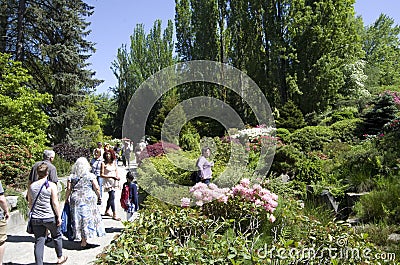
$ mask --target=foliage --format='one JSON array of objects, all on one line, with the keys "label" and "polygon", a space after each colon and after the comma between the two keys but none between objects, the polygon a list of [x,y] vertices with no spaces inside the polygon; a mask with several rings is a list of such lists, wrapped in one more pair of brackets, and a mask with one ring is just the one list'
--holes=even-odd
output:
[{"label": "foliage", "polygon": [[0,28],[4,29],[5,37],[1,44],[0,51],[11,54],[13,59],[20,61],[33,77],[27,84],[30,89],[43,94],[47,93],[52,95],[52,102],[47,106],[42,106],[49,118],[49,128],[42,128],[48,135],[52,143],[59,143],[65,141],[68,134],[81,119],[73,109],[76,103],[80,101],[84,95],[97,86],[100,81],[93,78],[94,72],[87,69],[88,59],[94,51],[94,43],[87,40],[89,22],[85,21],[93,12],[93,8],[81,0],[65,1],[67,0],[41,1],[25,0],[27,1],[8,1],[9,12],[4,13]]},{"label": "foliage", "polygon": [[[161,20],[156,20],[153,25],[148,34],[146,34],[144,25],[140,24],[136,25],[130,38],[129,46],[124,45],[117,50],[116,58],[112,64],[112,70],[118,81],[117,86],[111,89],[114,95],[114,99],[116,107],[115,113],[112,113],[114,131],[112,137],[121,138],[122,132],[122,126],[125,113],[132,96],[143,82],[152,75],[164,68],[173,64],[173,23],[169,20],[166,28],[162,33]],[[145,108],[149,106],[130,105],[130,110],[134,115],[138,115],[139,117],[146,116],[149,122],[146,126],[146,132],[151,132],[155,121],[157,113],[160,108],[160,101],[153,108],[150,114],[144,113],[142,107]],[[133,132],[128,132],[128,135],[124,135],[135,142],[139,141],[142,135],[136,135],[139,129],[131,128]],[[155,86],[151,91],[146,91],[153,96],[159,92]],[[149,104],[144,99],[143,105]],[[166,79],[162,81],[168,82]]]},{"label": "foliage", "polygon": [[30,171],[30,167],[34,162],[32,155],[27,147],[22,144],[12,135],[0,134],[0,177],[4,184],[13,187],[22,189],[26,187],[27,183],[28,175]]},{"label": "foliage", "polygon": [[297,130],[290,135],[289,140],[290,144],[295,145],[302,151],[306,153],[315,150],[322,150],[324,144],[329,142],[334,138],[334,134],[330,128],[325,126],[308,126],[301,129]]},{"label": "foliage", "polygon": [[271,167],[271,171],[279,175],[282,174],[288,174],[292,176],[297,174],[297,169],[296,165],[297,165],[302,162],[301,161],[305,159],[305,157],[304,153],[299,150],[296,146],[292,145],[285,145],[276,149],[274,160]]},{"label": "foliage", "polygon": [[396,117],[396,113],[398,112],[398,108],[395,100],[396,98],[390,93],[384,92],[375,97],[372,107],[367,109],[363,116],[364,122],[363,127],[364,125],[364,132],[367,134],[374,134],[372,135],[378,134],[382,130],[384,125],[389,122]]},{"label": "foliage", "polygon": [[334,139],[338,140],[342,142],[346,142],[350,143],[352,142],[356,142],[359,137],[361,136],[360,127],[362,124],[362,120],[358,118],[349,118],[351,119],[346,119],[340,120],[334,123],[330,126],[328,127],[332,130],[334,137]]},{"label": "foliage", "polygon": [[102,141],[103,135],[100,125],[100,121],[96,112],[95,106],[88,96],[85,99],[77,103],[75,107],[71,108],[75,111],[80,115],[82,119],[78,122],[73,122],[73,126],[74,125],[67,136],[67,140],[66,142],[74,146],[78,146],[88,148],[93,148],[97,147],[97,142]]},{"label": "foliage", "polygon": [[284,128],[277,128],[276,131],[276,137],[281,140],[284,144],[288,143],[288,140],[290,135],[290,131],[288,129]]},{"label": "foliage", "polygon": [[140,153],[140,160],[142,160],[149,157],[155,157],[160,156],[169,152],[180,150],[180,147],[175,144],[161,141],[151,145],[147,145],[146,147],[146,151]]},{"label": "foliage", "polygon": [[365,221],[383,221],[389,224],[397,224],[400,220],[400,182],[397,175],[396,178],[390,181],[386,181],[385,185],[368,193],[368,194],[362,196],[356,204],[355,209],[358,217]]},{"label": "foliage", "polygon": [[[257,229],[252,222],[259,223],[263,222],[263,219],[267,219],[272,222],[274,222],[275,218],[272,213],[273,213],[278,205],[278,196],[262,186],[260,183],[255,183],[251,184],[249,179],[241,179],[240,183],[231,188],[220,188],[216,185],[212,183],[208,185],[199,182],[190,189],[190,193],[192,193],[195,204],[201,207],[202,212],[210,219],[216,219],[220,218],[225,219],[235,219],[237,224],[242,223],[241,229],[248,230],[252,230]],[[191,198],[182,198],[182,207],[189,207],[191,203]],[[247,219],[254,219],[251,221],[245,225],[241,222]]]},{"label": "foliage", "polygon": [[276,123],[278,128],[285,128],[292,132],[298,129],[305,127],[306,125],[303,114],[293,101],[290,100],[283,105],[282,109],[279,110],[279,117],[276,118]]},{"label": "foliage", "polygon": [[72,165],[76,160],[72,162],[69,162],[59,155],[56,155],[52,163],[56,168],[57,169],[57,173],[59,177],[68,176],[71,172]]},{"label": "foliage", "polygon": [[45,131],[49,125],[47,116],[43,110],[43,107],[51,103],[51,97],[48,93],[41,94],[29,88],[26,84],[30,82],[32,78],[22,66],[20,62],[16,62],[11,60],[9,55],[0,53],[0,111],[2,114],[0,121],[0,132],[8,134],[12,134],[21,145],[29,147],[34,158],[37,158],[47,142]]},{"label": "foliage", "polygon": [[186,123],[182,130],[181,129],[179,140],[179,146],[183,149],[181,150],[191,151],[195,151],[200,150],[200,136],[196,129],[191,122],[187,122],[189,123]]},{"label": "foliage", "polygon": [[348,184],[351,191],[360,192],[369,191],[375,187],[375,178],[384,168],[382,154],[377,150],[376,145],[374,141],[366,141],[359,145],[354,146],[349,150],[347,152],[343,153],[341,158],[342,162],[341,170],[340,172],[342,177],[346,180],[346,184]]},{"label": "foliage", "polygon": [[70,163],[75,163],[78,158],[81,157],[86,157],[89,161],[92,155],[89,149],[88,148],[78,147],[73,146],[69,144],[58,144],[52,147],[57,156]]},{"label": "foliage", "polygon": [[395,24],[394,19],[389,17],[385,14],[381,14],[374,23],[365,28],[362,36],[363,42],[363,49],[365,52],[365,59],[367,63],[366,72],[368,76],[367,84],[371,87],[376,86],[399,84],[400,80],[400,73],[398,69],[400,54],[400,39],[399,41],[400,26]]}]

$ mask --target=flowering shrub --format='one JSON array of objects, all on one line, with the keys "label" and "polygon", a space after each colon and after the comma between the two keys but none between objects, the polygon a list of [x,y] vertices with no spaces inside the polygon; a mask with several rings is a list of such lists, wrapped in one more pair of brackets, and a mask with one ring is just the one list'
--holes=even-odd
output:
[{"label": "flowering shrub", "polygon": [[396,91],[393,91],[387,90],[385,91],[379,95],[379,97],[388,96],[392,97],[393,100],[397,107],[400,108],[400,93]]},{"label": "flowering shrub", "polygon": [[146,158],[151,157],[155,157],[160,156],[164,154],[169,151],[176,150],[180,150],[180,147],[172,143],[170,143],[161,141],[154,144],[146,146],[146,151],[148,152],[141,152],[139,159],[141,161]]},{"label": "flowering shrub", "polygon": [[[216,185],[212,183],[208,185],[202,183],[198,183],[191,188],[190,191],[193,195],[196,205],[202,207],[202,211],[210,218],[217,218],[221,217],[225,219],[235,219],[240,221],[243,218],[247,218],[250,216],[257,217],[262,216],[266,212],[266,216],[270,222],[274,222],[275,218],[272,213],[273,213],[278,205],[278,196],[267,189],[264,188],[258,183],[251,185],[250,180],[248,179],[242,179],[239,184],[230,189],[228,188],[220,188]],[[181,206],[184,207],[188,207],[191,203],[191,198],[183,198]]]},{"label": "flowering shrub", "polygon": [[61,158],[71,163],[75,163],[76,160],[80,157],[85,157],[88,159],[92,158],[91,157],[91,153],[89,149],[80,147],[75,147],[69,144],[58,144],[53,147],[54,152]]},{"label": "flowering shrub", "polygon": [[258,125],[257,127],[240,130],[237,134],[231,135],[232,138],[236,139],[244,137],[246,137],[251,141],[256,140],[261,136],[270,136],[275,130],[275,128],[271,127],[267,127],[264,125]]},{"label": "flowering shrub", "polygon": [[34,161],[32,160],[32,156],[28,149],[24,146],[18,143],[14,136],[7,134],[0,134],[0,177],[3,185],[9,185],[18,188],[26,188],[24,187],[27,183],[27,176],[30,170],[30,167]]}]

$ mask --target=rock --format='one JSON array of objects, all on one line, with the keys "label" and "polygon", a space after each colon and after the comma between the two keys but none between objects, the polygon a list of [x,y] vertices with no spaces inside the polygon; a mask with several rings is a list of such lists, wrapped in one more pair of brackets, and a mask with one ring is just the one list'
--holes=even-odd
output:
[{"label": "rock", "polygon": [[388,241],[392,241],[396,243],[400,242],[400,234],[393,233],[388,236]]}]

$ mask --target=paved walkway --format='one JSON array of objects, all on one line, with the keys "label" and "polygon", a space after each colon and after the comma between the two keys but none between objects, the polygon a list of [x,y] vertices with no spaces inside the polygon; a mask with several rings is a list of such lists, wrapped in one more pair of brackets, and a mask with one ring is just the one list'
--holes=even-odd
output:
[{"label": "paved walkway", "polygon": [[[104,247],[108,246],[115,236],[119,234],[123,229],[123,225],[121,221],[116,221],[107,216],[103,216],[103,219],[106,231],[106,236],[98,238],[88,239],[88,243],[96,245],[92,248],[88,249],[80,249],[80,242],[76,241],[72,242],[64,238],[63,245],[63,255],[68,256],[68,261],[64,264],[74,264],[78,265],[85,264],[92,264],[96,260],[96,256],[101,253]],[[34,253],[34,236],[25,232],[26,228],[25,222],[20,224],[9,227],[8,232],[8,239],[5,246],[4,265],[28,265],[35,264]],[[44,265],[55,264],[57,260],[54,248],[53,242],[46,244],[44,254]],[[119,201],[121,192],[120,190],[116,192],[115,200],[116,204],[117,214],[122,220],[126,220],[126,214],[120,206]],[[121,187],[124,182],[127,170],[122,166],[118,166],[118,173],[121,178]],[[100,210],[102,214],[105,212],[105,203],[108,194],[103,194],[104,198]]]}]

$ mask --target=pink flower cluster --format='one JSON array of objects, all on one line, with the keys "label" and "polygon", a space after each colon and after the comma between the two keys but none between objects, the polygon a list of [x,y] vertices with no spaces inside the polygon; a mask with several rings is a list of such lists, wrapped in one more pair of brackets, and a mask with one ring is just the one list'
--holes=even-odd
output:
[{"label": "pink flower cluster", "polygon": [[[227,188],[218,188],[218,186],[212,183],[208,185],[202,183],[198,183],[191,188],[190,191],[193,195],[196,201],[196,206],[203,206],[203,204],[216,200],[219,202],[227,204],[228,200],[231,198],[239,197],[253,204],[255,208],[259,207],[263,207],[266,212],[270,213],[269,220],[274,223],[275,219],[272,213],[273,213],[278,205],[278,196],[267,189],[264,188],[259,184],[250,185],[250,180],[245,178],[240,181],[240,183],[235,186],[231,189]],[[182,202],[181,207],[188,207],[190,204],[190,198],[184,198],[180,201]]]},{"label": "pink flower cluster", "polygon": [[259,184],[255,184],[250,187],[250,179],[242,179],[239,184],[235,186],[232,190],[233,196],[241,196],[246,200],[254,203],[256,207],[262,207],[268,212],[273,213],[278,205],[278,195],[275,194],[264,188]]},{"label": "pink flower cluster", "polygon": [[230,192],[230,188],[220,188],[216,185],[212,183],[208,185],[201,182],[199,182],[190,189],[190,191],[193,195],[196,200],[196,205],[201,206],[205,203],[212,202],[210,201],[216,200],[220,202],[226,203],[228,200]]},{"label": "pink flower cluster", "polygon": [[384,95],[388,95],[392,97],[394,101],[394,103],[398,106],[400,106],[400,93],[396,91],[393,91],[387,90],[383,92],[380,96]]}]

